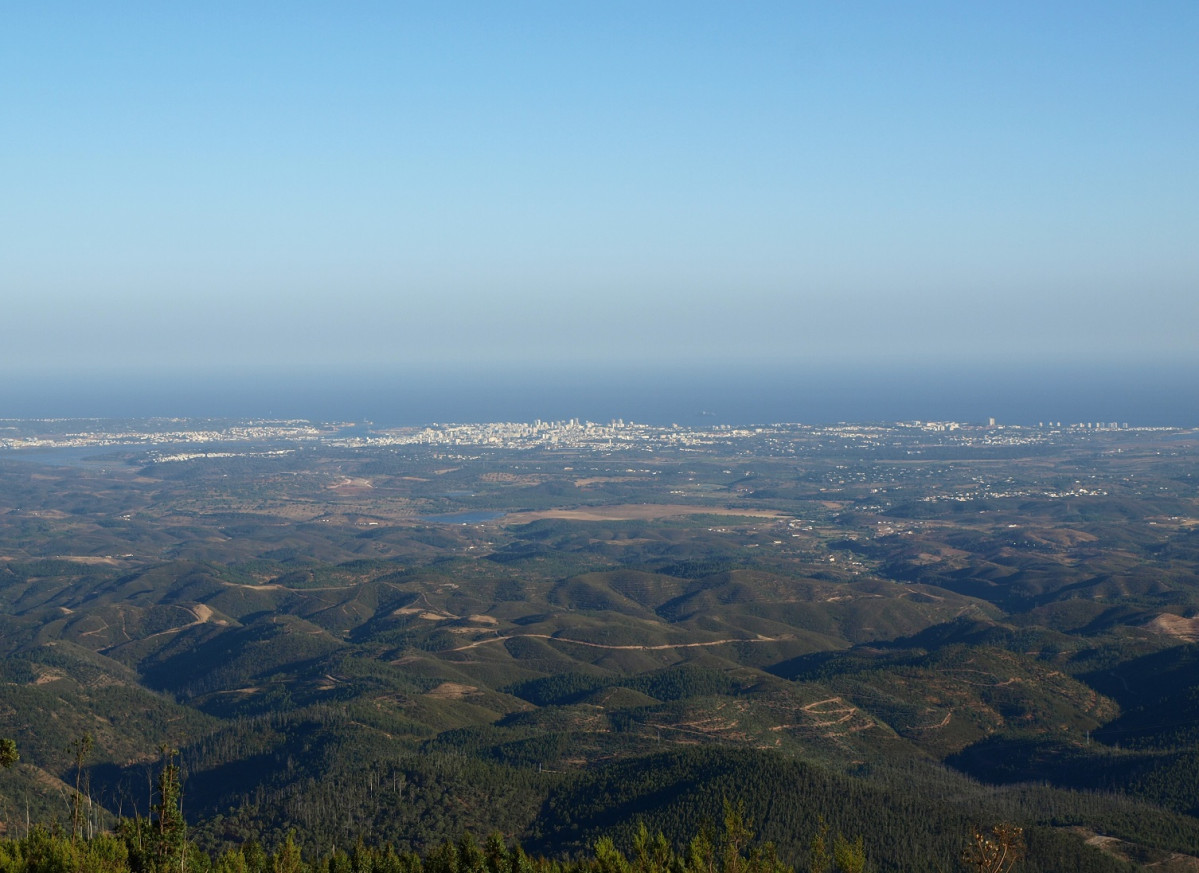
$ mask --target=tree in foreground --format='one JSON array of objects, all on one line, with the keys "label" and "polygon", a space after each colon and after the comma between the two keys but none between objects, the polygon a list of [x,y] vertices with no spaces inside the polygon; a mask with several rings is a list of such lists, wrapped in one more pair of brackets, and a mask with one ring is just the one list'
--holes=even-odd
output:
[{"label": "tree in foreground", "polygon": [[830,840],[829,825],[821,818],[815,835],[809,845],[809,870],[813,873],[863,873],[867,863],[863,837],[859,835],[852,841],[839,832]]},{"label": "tree in foreground", "polygon": [[91,736],[85,734],[70,745],[75,761],[75,778],[74,791],[72,797],[72,839],[81,839],[84,835],[84,795],[88,794],[88,805],[90,809],[90,788],[84,767],[94,747],[94,742]]},{"label": "tree in foreground", "polygon": [[182,811],[182,792],[180,767],[176,762],[177,751],[163,746],[163,766],[157,781],[158,799],[153,808],[153,820],[147,821],[142,819],[126,820],[121,823],[120,830],[129,849],[129,856],[133,873],[186,873],[189,849],[186,837],[186,824]]},{"label": "tree in foreground", "polygon": [[961,857],[968,867],[981,873],[1006,873],[1025,855],[1026,847],[1023,828],[1012,824],[1000,824],[992,827],[987,833],[976,827],[972,831],[970,842]]}]

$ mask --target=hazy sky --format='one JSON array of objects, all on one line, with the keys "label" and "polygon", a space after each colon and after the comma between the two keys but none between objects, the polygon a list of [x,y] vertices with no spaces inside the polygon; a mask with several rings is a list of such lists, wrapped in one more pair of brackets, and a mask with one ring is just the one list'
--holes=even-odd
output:
[{"label": "hazy sky", "polygon": [[844,361],[863,354],[891,362],[1089,358],[1199,362],[1199,2],[1052,2],[841,3],[555,2],[537,3],[6,3],[0,28],[0,364],[9,374],[42,368],[439,362]]}]

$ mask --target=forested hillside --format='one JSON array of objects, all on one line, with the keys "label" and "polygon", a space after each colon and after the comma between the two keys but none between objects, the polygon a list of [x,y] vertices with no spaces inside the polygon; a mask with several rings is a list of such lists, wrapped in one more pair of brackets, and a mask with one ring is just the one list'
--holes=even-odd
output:
[{"label": "forested hillside", "polygon": [[[883,428],[773,429],[702,444],[532,450],[302,443],[176,456],[141,447],[29,459],[0,453],[0,730],[20,755],[0,776],[0,817],[7,869],[158,869],[136,846],[163,807],[160,776],[175,762],[193,863],[277,871],[301,860],[315,870],[525,870],[561,862],[604,873],[695,870],[820,869],[812,841],[863,855],[869,870],[972,870],[962,852],[999,825],[1022,829],[1021,870],[1184,869],[1199,852],[1199,757],[1194,753],[1199,625],[1199,520],[1194,433],[1175,431],[1009,434]],[[755,842],[727,845],[729,809],[753,823]]]}]

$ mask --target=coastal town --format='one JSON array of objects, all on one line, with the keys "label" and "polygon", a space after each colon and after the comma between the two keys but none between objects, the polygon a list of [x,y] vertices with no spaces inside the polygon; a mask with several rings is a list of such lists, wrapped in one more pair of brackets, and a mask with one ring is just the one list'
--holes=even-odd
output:
[{"label": "coastal town", "polygon": [[435,423],[424,426],[378,427],[370,423],[321,423],[299,420],[146,419],[130,421],[48,419],[32,420],[0,420],[0,452],[43,451],[59,449],[155,449],[184,446],[191,450],[162,457],[189,457],[222,447],[320,444],[350,448],[416,446],[519,450],[523,449],[615,451],[754,446],[756,450],[789,453],[798,444],[818,446],[828,441],[838,446],[874,447],[923,445],[992,446],[1024,446],[1067,439],[1075,440],[1102,433],[1164,431],[1172,428],[1139,428],[1116,422],[1041,422],[1034,426],[944,421],[815,425],[792,423],[696,426],[648,424],[616,419],[604,424],[576,418],[554,421],[463,423]]}]

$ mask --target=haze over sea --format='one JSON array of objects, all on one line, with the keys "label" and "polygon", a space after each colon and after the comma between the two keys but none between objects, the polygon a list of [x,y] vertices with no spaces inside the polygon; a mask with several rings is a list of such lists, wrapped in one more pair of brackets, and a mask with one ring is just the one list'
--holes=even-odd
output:
[{"label": "haze over sea", "polygon": [[370,421],[377,425],[572,418],[685,424],[929,420],[1199,425],[1192,373],[1199,372],[1199,149],[1197,3],[757,3],[244,4],[106,4],[9,4],[1,31],[0,159],[9,172],[0,203],[0,417],[208,417]]},{"label": "haze over sea", "polygon": [[652,424],[743,424],[781,422],[816,424],[877,421],[946,420],[1032,425],[1042,422],[1118,422],[1138,426],[1199,426],[1199,389],[1188,367],[1112,366],[998,367],[781,365],[672,369],[599,367],[590,369],[415,366],[392,370],[330,371],[88,374],[11,379],[0,385],[0,418],[130,417],[301,418],[316,421],[369,421],[378,426],[421,425],[436,422],[520,421],[577,419],[604,422],[617,418]]}]

